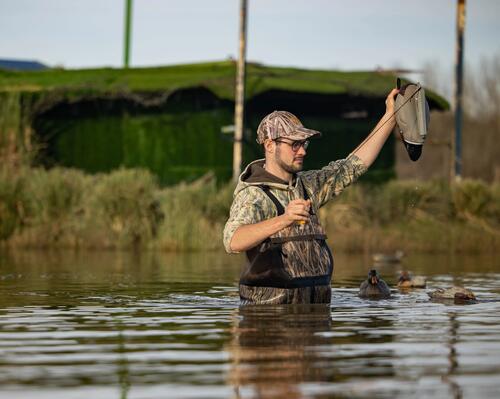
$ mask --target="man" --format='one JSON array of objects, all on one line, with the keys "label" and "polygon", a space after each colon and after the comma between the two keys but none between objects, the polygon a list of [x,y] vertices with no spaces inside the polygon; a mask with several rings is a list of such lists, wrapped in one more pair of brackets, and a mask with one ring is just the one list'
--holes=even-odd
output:
[{"label": "man", "polygon": [[286,111],[276,111],[266,116],[261,122],[257,131],[257,142],[263,145],[266,158],[250,163],[241,175],[235,191],[229,218],[224,229],[224,245],[228,253],[246,252],[248,262],[241,275],[239,288],[241,304],[330,303],[331,297],[330,283],[333,270],[333,259],[326,243],[326,236],[318,220],[317,213],[320,208],[363,174],[374,161],[395,126],[394,107],[394,97],[399,91],[394,88],[387,97],[385,113],[371,134],[345,159],[332,162],[319,170],[301,172],[310,138],[321,135],[318,131],[305,128],[297,117]]}]

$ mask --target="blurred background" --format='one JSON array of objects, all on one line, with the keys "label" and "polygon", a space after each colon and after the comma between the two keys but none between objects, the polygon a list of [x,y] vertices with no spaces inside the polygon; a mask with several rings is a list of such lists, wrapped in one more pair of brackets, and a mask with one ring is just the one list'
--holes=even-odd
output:
[{"label": "blurred background", "polygon": [[[168,213],[158,193],[185,182],[198,182],[207,192],[206,184],[213,184],[219,205],[202,205],[208,224],[222,223],[229,206],[231,188],[220,189],[249,161],[263,156],[255,141],[255,130],[263,116],[277,109],[286,109],[298,115],[305,125],[323,132],[321,142],[312,143],[305,168],[318,168],[332,160],[345,157],[367,135],[383,113],[385,97],[398,77],[424,84],[432,113],[429,134],[420,161],[411,163],[397,134],[390,138],[373,167],[361,180],[370,186],[396,181],[436,182],[449,189],[456,178],[473,179],[472,195],[479,204],[465,206],[475,215],[497,222],[491,203],[497,198],[494,183],[500,180],[499,134],[500,130],[500,23],[500,2],[489,0],[403,3],[395,0],[363,1],[292,0],[204,1],[105,0],[71,1],[2,0],[0,8],[0,156],[3,167],[4,199],[2,226],[4,238],[54,219],[66,208],[69,220],[106,214],[108,228],[120,235],[131,229],[129,241],[144,241],[144,235],[155,236]],[[134,202],[140,193],[151,192],[135,224],[130,228],[131,209],[111,197],[122,187],[125,196]],[[458,159],[455,136],[458,125],[461,129]],[[463,89],[458,97],[456,90],[459,75],[463,77]],[[85,225],[72,241],[80,242]],[[68,227],[52,234],[67,236]],[[36,221],[34,215],[44,215],[45,222]],[[457,120],[457,97],[462,105]],[[463,72],[457,75],[457,64]]]}]

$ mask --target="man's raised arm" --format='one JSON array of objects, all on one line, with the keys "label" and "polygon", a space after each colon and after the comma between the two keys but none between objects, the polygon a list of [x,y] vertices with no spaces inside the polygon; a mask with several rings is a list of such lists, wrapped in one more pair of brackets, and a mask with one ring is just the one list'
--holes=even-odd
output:
[{"label": "man's raised arm", "polygon": [[395,103],[394,96],[398,93],[398,89],[393,89],[386,98],[386,111],[384,115],[380,120],[373,130],[374,133],[370,135],[351,153],[359,157],[367,168],[375,161],[385,142],[390,135],[395,126],[396,122],[395,115],[394,116]]}]

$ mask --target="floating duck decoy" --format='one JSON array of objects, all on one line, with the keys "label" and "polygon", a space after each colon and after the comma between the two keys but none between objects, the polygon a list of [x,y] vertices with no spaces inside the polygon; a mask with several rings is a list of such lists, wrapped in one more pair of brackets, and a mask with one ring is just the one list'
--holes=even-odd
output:
[{"label": "floating duck decoy", "polygon": [[426,277],[422,276],[413,276],[407,271],[402,271],[398,281],[397,286],[400,288],[425,288],[426,286]]},{"label": "floating duck decoy", "polygon": [[399,263],[403,257],[404,256],[404,252],[399,250],[392,254],[390,254],[376,253],[372,255],[373,261],[376,263]]},{"label": "floating duck decoy", "polygon": [[444,300],[452,300],[461,302],[466,301],[475,301],[476,297],[472,291],[463,287],[453,286],[455,287],[447,288],[448,289],[440,288],[428,294],[431,299]]},{"label": "floating duck decoy", "polygon": [[379,276],[376,270],[372,269],[368,274],[368,278],[361,283],[358,295],[363,298],[387,298],[391,296],[390,290],[388,286]]}]

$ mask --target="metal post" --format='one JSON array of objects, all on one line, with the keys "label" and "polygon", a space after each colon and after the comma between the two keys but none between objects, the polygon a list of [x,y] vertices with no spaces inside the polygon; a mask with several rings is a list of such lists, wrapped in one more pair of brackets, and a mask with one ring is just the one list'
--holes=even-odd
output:
[{"label": "metal post", "polygon": [[244,109],[245,87],[246,46],[247,0],[240,0],[240,19],[239,42],[239,53],[237,67],[235,102],[235,112],[234,116],[235,122],[235,127],[233,151],[233,180],[236,182],[241,172],[242,154],[242,144],[244,125]]},{"label": "metal post", "polygon": [[455,137],[454,146],[455,152],[454,167],[455,179],[461,179],[462,173],[462,107],[463,85],[463,63],[464,41],[465,17],[465,0],[457,0],[456,27],[456,55],[455,94],[454,98],[455,102]]},{"label": "metal post", "polygon": [[129,68],[130,48],[131,26],[132,1],[133,0],[125,0],[125,22],[124,45],[124,58],[123,62],[124,68]]}]

